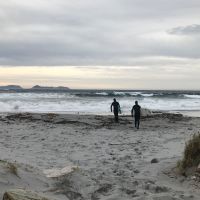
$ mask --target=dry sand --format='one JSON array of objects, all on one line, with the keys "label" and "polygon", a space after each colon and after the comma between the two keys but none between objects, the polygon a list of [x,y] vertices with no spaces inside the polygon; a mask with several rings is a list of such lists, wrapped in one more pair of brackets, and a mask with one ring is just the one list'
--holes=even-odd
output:
[{"label": "dry sand", "polygon": [[[177,161],[181,158],[185,144],[192,134],[197,132],[200,128],[200,118],[182,117],[181,115],[165,114],[157,114],[152,116],[146,117],[141,120],[141,128],[137,131],[133,126],[133,119],[129,116],[120,116],[120,123],[114,123],[113,116],[71,115],[41,114],[33,114],[26,113],[22,114],[11,114],[0,117],[0,160],[0,199],[5,191],[11,188],[23,188],[37,192],[53,199],[88,200],[125,200],[134,199],[141,200],[145,199],[154,200],[179,200],[200,199],[199,184],[190,177],[184,177],[177,174],[175,168]],[[77,166],[74,171],[62,176],[55,178],[48,178],[44,175],[45,170],[59,168]],[[17,168],[17,175],[7,168],[5,160],[15,164]],[[150,163],[153,158],[157,159],[159,163]]]}]

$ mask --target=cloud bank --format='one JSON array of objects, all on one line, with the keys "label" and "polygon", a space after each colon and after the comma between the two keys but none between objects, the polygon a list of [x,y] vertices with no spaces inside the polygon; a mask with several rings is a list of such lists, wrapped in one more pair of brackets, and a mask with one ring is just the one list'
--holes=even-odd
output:
[{"label": "cloud bank", "polygon": [[78,0],[73,1],[65,0],[37,0],[33,1],[21,0],[9,0],[0,2],[0,23],[1,27],[0,38],[0,65],[5,66],[70,66],[74,65],[79,66],[142,66],[151,65],[152,61],[157,65],[175,64],[186,59],[200,59],[200,24],[198,24],[200,16],[199,8],[200,4],[199,0],[176,0],[172,1],[160,0],[147,1],[145,0],[86,0],[82,1]]}]

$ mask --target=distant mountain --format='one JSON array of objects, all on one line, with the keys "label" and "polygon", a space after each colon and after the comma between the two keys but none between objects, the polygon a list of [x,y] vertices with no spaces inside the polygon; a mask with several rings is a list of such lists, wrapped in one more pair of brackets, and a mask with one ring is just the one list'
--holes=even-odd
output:
[{"label": "distant mountain", "polygon": [[57,87],[42,86],[36,85],[32,87],[31,90],[41,90],[39,91],[44,90],[53,90],[53,91],[57,90],[58,91],[68,90],[71,88],[61,86]]},{"label": "distant mountain", "polygon": [[22,90],[23,88],[21,86],[17,85],[8,85],[6,86],[0,86],[0,90]]},{"label": "distant mountain", "polygon": [[36,85],[31,88],[27,89],[25,89],[18,85],[9,85],[5,86],[0,86],[0,91],[3,92],[45,92],[43,91],[49,92],[53,91],[56,92],[60,92],[70,90],[70,88],[61,86],[57,87],[42,86]]}]

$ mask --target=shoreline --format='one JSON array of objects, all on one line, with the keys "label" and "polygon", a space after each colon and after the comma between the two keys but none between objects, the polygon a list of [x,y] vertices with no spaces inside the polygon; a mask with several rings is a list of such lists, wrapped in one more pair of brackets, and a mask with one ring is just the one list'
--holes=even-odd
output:
[{"label": "shoreline", "polygon": [[[118,200],[123,199],[129,200],[133,198],[137,200],[146,199],[160,200],[167,199],[171,200],[175,198],[176,200],[189,199],[192,195],[194,200],[198,200],[200,194],[198,189],[191,185],[195,184],[190,177],[185,177],[178,175],[172,170],[182,155],[186,141],[195,133],[199,131],[200,127],[200,118],[196,117],[186,117],[179,114],[163,113],[142,117],[140,129],[136,130],[133,125],[133,118],[130,116],[119,116],[119,123],[114,123],[114,119],[112,115],[81,115],[59,114],[52,113],[46,114],[34,113],[15,113],[0,117],[1,134],[0,143],[0,160],[6,160],[17,165],[19,178],[0,167],[0,178],[4,181],[0,181],[0,197],[8,189],[20,187],[47,195],[52,199],[86,200],[103,199],[101,200],[114,199]],[[76,170],[70,172],[65,175],[55,178],[47,178],[45,174],[46,170],[60,170],[66,167],[70,170],[73,166],[77,167]],[[155,157],[158,162],[150,163]]]}]

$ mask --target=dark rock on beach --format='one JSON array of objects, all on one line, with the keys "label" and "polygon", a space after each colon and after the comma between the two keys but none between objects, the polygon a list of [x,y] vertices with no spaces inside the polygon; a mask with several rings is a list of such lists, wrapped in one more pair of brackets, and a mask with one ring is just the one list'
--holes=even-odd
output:
[{"label": "dark rock on beach", "polygon": [[160,161],[156,158],[155,158],[151,160],[152,165],[154,163],[158,163]]}]

